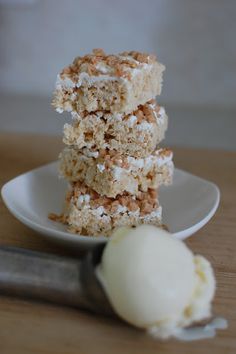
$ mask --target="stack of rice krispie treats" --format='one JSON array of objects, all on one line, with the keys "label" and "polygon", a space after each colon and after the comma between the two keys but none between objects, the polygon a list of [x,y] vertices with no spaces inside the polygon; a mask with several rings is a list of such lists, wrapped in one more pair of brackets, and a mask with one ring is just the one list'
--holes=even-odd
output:
[{"label": "stack of rice krispie treats", "polygon": [[58,75],[53,101],[53,105],[59,113],[66,111],[71,112],[72,120],[70,124],[65,124],[63,141],[66,145],[59,158],[59,173],[69,182],[64,211],[61,220],[67,224],[69,231],[83,235],[90,235],[95,236],[102,235],[109,236],[114,228],[125,225],[134,226],[144,223],[162,225],[162,209],[158,201],[158,189],[160,185],[167,185],[171,183],[173,173],[172,150],[157,147],[164,137],[167,128],[168,120],[165,110],[156,103],[155,96],[161,93],[163,67],[154,56],[137,52],[126,52],[116,55],[106,55],[102,49],[96,49],[89,55],[78,57]]}]

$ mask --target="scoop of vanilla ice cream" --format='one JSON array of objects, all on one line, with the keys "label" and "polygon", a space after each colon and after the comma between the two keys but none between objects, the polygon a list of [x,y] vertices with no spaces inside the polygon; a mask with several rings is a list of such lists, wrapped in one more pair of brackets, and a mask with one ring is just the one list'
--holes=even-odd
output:
[{"label": "scoop of vanilla ice cream", "polygon": [[167,337],[173,334],[177,328],[186,326],[196,320],[200,320],[210,315],[210,304],[214,295],[215,285],[214,276],[209,262],[199,255],[195,257],[183,242],[175,238],[168,232],[150,225],[143,225],[136,228],[121,228],[116,231],[108,242],[104,250],[101,263],[97,269],[97,274],[112,305],[117,314],[132,325],[142,328],[155,328],[157,334],[161,337]]}]

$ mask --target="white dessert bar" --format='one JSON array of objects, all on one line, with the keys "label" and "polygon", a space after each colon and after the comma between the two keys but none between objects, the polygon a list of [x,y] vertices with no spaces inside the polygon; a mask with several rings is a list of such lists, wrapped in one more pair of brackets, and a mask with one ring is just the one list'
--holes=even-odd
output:
[{"label": "white dessert bar", "polygon": [[115,197],[125,191],[133,195],[138,195],[141,190],[145,192],[150,188],[155,189],[162,185],[167,185],[172,182],[173,170],[174,168],[172,160],[173,154],[171,150],[167,149],[158,149],[149,156],[145,158],[136,158],[129,156],[122,155],[116,151],[100,151],[100,155],[97,157],[86,156],[86,151],[67,148],[60,154],[60,162],[59,167],[60,175],[72,182],[78,181],[83,182],[102,196]]},{"label": "white dessert bar", "polygon": [[160,141],[164,138],[168,123],[168,118],[164,108],[159,106],[153,100],[141,106],[130,114],[111,113],[99,111],[93,113],[73,114],[73,120],[72,124],[65,124],[63,142],[67,145],[73,146],[77,148],[86,148],[91,150],[109,149],[118,151],[124,154],[130,155],[134,157],[145,157],[152,153]]},{"label": "white dessert bar", "polygon": [[66,208],[64,216],[64,220],[68,225],[68,231],[85,235],[99,236],[100,235],[109,236],[114,228],[122,226],[134,226],[145,223],[160,226],[161,224],[161,220],[162,208],[159,206],[157,198],[157,191],[149,189],[148,192],[144,193],[140,192],[138,196],[132,196],[125,193],[114,199],[101,196],[92,190],[79,183],[75,183],[69,192],[68,191]]},{"label": "white dessert bar", "polygon": [[136,109],[139,105],[143,104],[161,93],[162,79],[162,74],[165,67],[157,61],[155,56],[132,51],[121,53],[117,55],[106,55],[102,49],[95,49],[92,54],[87,55],[75,58],[72,64],[62,70],[62,72],[58,75],[52,104],[56,109],[60,113],[64,111],[74,111],[79,112],[86,111],[90,112],[100,110],[123,113],[129,113]]}]

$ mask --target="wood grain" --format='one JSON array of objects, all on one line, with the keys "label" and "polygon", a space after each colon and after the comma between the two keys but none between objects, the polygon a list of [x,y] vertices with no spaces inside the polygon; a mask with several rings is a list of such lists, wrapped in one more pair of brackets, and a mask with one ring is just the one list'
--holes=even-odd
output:
[{"label": "wood grain", "polygon": [[[23,354],[42,353],[46,354],[101,353],[178,353],[184,354],[207,353],[225,354],[236,353],[236,259],[235,255],[236,247],[236,152],[231,152],[185,149],[175,148],[175,164],[179,167],[216,183],[221,191],[221,201],[220,206],[214,218],[206,226],[187,241],[194,252],[203,254],[212,262],[217,280],[217,292],[214,304],[214,312],[225,317],[229,320],[229,328],[224,331],[219,331],[215,339],[188,343],[177,342],[173,340],[166,342],[155,341],[142,332],[119,321],[96,316],[82,311],[45,304],[4,297],[0,297],[0,354]],[[1,164],[0,185],[19,174],[43,164],[56,159],[62,145],[59,138],[53,137],[13,134],[1,134],[0,139],[0,158]],[[13,245],[60,254],[68,254],[70,251],[41,239],[37,234],[20,223],[10,214],[1,201],[0,206],[0,243]]]}]

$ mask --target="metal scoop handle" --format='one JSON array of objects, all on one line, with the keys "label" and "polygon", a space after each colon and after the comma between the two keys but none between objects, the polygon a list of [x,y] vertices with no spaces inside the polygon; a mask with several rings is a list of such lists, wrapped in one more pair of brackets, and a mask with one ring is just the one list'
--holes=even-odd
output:
[{"label": "metal scoop handle", "polygon": [[75,258],[67,258],[28,250],[19,248],[4,246],[0,246],[0,294],[4,294],[14,296],[25,297],[47,301],[54,303],[88,309],[94,312],[110,315],[114,313],[98,280],[97,279],[94,271],[96,266],[100,261],[105,244],[102,244],[86,254],[86,255],[80,262]]}]

